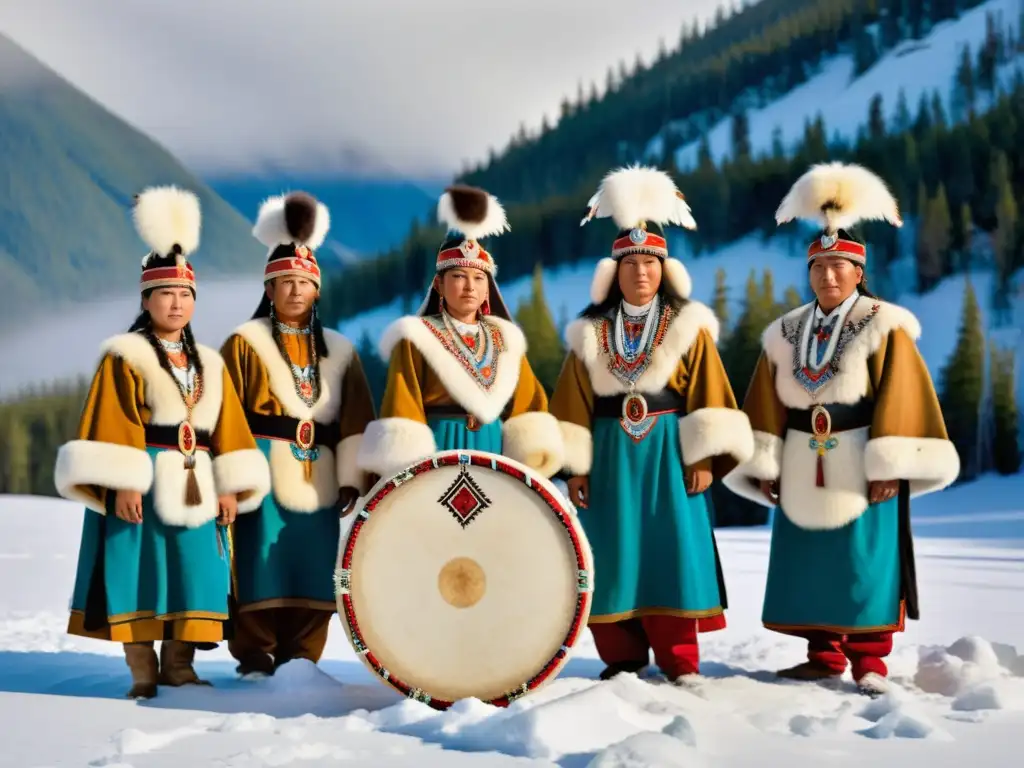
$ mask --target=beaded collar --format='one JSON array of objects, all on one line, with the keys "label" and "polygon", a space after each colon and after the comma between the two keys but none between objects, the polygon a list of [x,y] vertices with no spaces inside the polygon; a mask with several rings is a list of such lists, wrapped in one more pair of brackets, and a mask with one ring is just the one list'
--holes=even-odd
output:
[{"label": "beaded collar", "polygon": [[440,314],[422,317],[421,320],[447,351],[453,355],[460,364],[471,376],[478,386],[485,390],[489,390],[496,380],[501,353],[505,351],[504,340],[498,327],[481,318],[477,331],[476,340],[472,348],[464,340],[455,323],[445,311]]},{"label": "beaded collar", "polygon": [[669,304],[656,300],[645,320],[644,331],[637,343],[626,339],[622,319],[622,308],[617,309],[614,315],[596,318],[594,323],[600,351],[607,357],[609,372],[625,385],[634,385],[649,367],[652,361],[654,352],[663,341],[669,325],[675,313]]}]

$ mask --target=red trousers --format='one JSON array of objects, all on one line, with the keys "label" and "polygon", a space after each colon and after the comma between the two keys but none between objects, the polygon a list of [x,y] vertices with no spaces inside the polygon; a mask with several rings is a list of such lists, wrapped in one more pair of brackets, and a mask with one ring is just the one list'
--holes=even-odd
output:
[{"label": "red trousers", "polygon": [[844,672],[849,660],[854,679],[859,680],[869,673],[875,673],[883,677],[887,675],[887,667],[883,659],[891,653],[893,646],[893,631],[883,631],[845,635],[828,631],[817,630],[803,632],[798,635],[808,640],[808,659],[813,662],[824,665],[837,673]]},{"label": "red trousers", "polygon": [[[669,679],[689,674],[696,674],[699,670],[698,619],[655,615],[610,623],[598,623],[589,625],[599,656],[606,665],[621,663],[648,663],[649,653],[653,649],[656,664]],[[724,627],[724,616],[700,619],[700,630],[707,631]]]}]

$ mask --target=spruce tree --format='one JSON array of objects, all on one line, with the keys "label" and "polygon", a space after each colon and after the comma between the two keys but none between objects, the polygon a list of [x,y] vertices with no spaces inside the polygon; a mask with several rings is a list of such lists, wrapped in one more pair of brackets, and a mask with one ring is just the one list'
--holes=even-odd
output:
[{"label": "spruce tree", "polygon": [[388,370],[387,363],[380,358],[376,347],[368,332],[364,329],[357,347],[357,352],[365,374],[372,396],[377,408],[380,408],[387,382]]},{"label": "spruce tree", "polygon": [[563,362],[564,351],[560,335],[545,298],[542,266],[539,262],[535,265],[530,296],[518,306],[515,315],[516,322],[522,329],[527,341],[527,358],[536,376],[548,393],[553,391]]},{"label": "spruce tree", "polygon": [[1021,470],[1022,459],[1020,445],[1018,406],[1016,396],[1015,356],[1013,350],[1000,350],[991,345],[990,358],[990,401],[992,406],[993,428],[991,452],[995,471],[1002,475],[1015,474]]},{"label": "spruce tree", "polygon": [[32,441],[24,419],[12,405],[5,414],[0,410],[0,453],[3,457],[3,462],[0,466],[0,494],[30,494],[37,490],[32,487],[31,457]]},{"label": "spruce tree", "polygon": [[953,90],[952,104],[954,121],[963,121],[974,114],[976,98],[975,77],[974,67],[971,56],[969,45],[965,44],[961,49],[960,61],[956,74],[956,84]]},{"label": "spruce tree", "polygon": [[871,139],[877,141],[884,139],[886,132],[886,124],[883,106],[883,100],[881,94],[875,94],[871,99],[869,106],[868,127],[868,134]]},{"label": "spruce tree", "polygon": [[901,86],[898,93],[896,112],[894,120],[894,126],[897,133],[904,133],[910,130],[912,122],[905,91]]},{"label": "spruce tree", "polygon": [[728,288],[726,278],[726,272],[724,268],[720,267],[716,270],[715,279],[715,284],[712,302],[712,309],[720,324],[721,328],[720,338],[724,341],[729,324],[730,316],[728,305]]},{"label": "spruce tree", "polygon": [[992,179],[996,201],[996,228],[993,234],[993,248],[996,269],[998,306],[1003,310],[1007,309],[1010,281],[1016,261],[1017,231],[1019,214],[1010,179],[1007,159],[1005,153],[999,152],[994,161]]},{"label": "spruce tree", "polygon": [[786,312],[799,307],[805,303],[798,289],[791,284],[786,290],[783,297],[783,304],[781,308],[782,312]]},{"label": "spruce tree", "polygon": [[980,310],[972,283],[968,278],[965,282],[962,314],[956,346],[953,353],[940,373],[940,399],[948,433],[958,452],[961,464],[961,480],[973,479],[979,471],[978,441],[984,382],[985,342]]}]

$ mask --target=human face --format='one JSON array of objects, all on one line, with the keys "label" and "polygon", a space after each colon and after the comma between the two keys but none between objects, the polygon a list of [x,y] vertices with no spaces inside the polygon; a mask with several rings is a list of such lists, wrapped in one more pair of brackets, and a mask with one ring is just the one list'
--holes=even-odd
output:
[{"label": "human face", "polygon": [[194,312],[195,298],[191,289],[186,287],[155,288],[150,295],[142,300],[142,308],[148,312],[152,320],[154,331],[162,336],[178,336],[181,331],[191,320]]},{"label": "human face", "polygon": [[621,260],[618,271],[618,283],[626,302],[638,306],[644,306],[653,300],[659,289],[662,279],[662,261],[657,257],[645,254],[631,254]]},{"label": "human face", "polygon": [[319,290],[315,283],[306,278],[294,276],[284,276],[272,280],[266,284],[265,288],[268,298],[273,302],[276,317],[285,322],[301,323],[307,321],[311,313],[313,304],[319,296]]},{"label": "human face", "polygon": [[830,312],[849,297],[863,278],[863,269],[840,256],[822,256],[814,259],[809,269],[811,286],[816,296],[818,304],[824,312]]},{"label": "human face", "polygon": [[438,279],[440,292],[444,299],[445,307],[449,315],[462,322],[472,323],[476,320],[480,308],[489,297],[489,287],[487,275],[484,271],[473,268],[457,267],[447,271]]}]

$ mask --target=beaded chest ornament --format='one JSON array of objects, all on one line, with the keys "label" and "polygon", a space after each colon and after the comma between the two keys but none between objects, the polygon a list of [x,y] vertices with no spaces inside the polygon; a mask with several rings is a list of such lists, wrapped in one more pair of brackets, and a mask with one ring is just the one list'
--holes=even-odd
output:
[{"label": "beaded chest ornament", "polygon": [[191,422],[191,417],[195,404],[201,399],[203,392],[203,378],[194,367],[185,352],[183,342],[172,342],[158,339],[172,367],[172,378],[177,386],[186,410],[186,417],[178,426],[178,448],[184,459],[184,468],[187,472],[185,499],[186,506],[198,506],[203,502],[195,473],[197,442],[195,430]]}]

